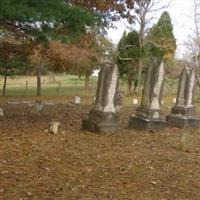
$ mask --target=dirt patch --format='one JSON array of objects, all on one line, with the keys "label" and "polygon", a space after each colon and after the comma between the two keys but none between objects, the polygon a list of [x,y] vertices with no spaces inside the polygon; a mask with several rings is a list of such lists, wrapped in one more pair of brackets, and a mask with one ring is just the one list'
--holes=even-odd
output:
[{"label": "dirt patch", "polygon": [[[6,116],[0,119],[0,186],[0,199],[5,200],[90,200],[105,200],[109,199],[122,200],[200,200],[200,131],[192,131],[192,144],[190,152],[182,152],[179,150],[181,130],[177,129],[167,129],[158,133],[148,133],[125,129],[121,132],[117,134],[111,134],[101,135],[83,131],[80,131],[81,121],[85,117],[91,106],[80,106],[59,104],[57,105],[45,106],[41,113],[37,113],[34,108],[26,105],[8,106],[4,106]],[[49,123],[53,120],[57,120],[61,122],[61,128],[60,133],[55,135],[45,132]],[[135,108],[127,106],[121,110],[121,119],[124,127],[126,127],[128,118]]]}]

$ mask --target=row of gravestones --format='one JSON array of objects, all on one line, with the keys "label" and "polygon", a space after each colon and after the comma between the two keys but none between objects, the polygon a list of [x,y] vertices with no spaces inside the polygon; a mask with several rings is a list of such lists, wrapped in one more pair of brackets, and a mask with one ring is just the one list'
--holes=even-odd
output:
[{"label": "row of gravestones", "polygon": [[[160,111],[164,77],[165,73],[164,68],[164,63],[162,59],[158,59],[147,68],[145,72],[145,79],[143,92],[140,106],[136,110],[135,115],[130,116],[129,122],[128,124],[129,128],[132,128],[140,130],[162,130],[166,125],[181,128],[189,128],[198,127],[199,123],[199,119],[195,118],[195,108],[193,102],[193,97],[195,85],[195,69],[184,68],[181,73],[179,83],[176,101],[175,105],[172,109],[170,114],[164,119],[161,115],[161,111]],[[89,113],[86,119],[83,120],[82,125],[83,129],[95,132],[111,132],[111,133],[119,131],[121,127],[119,120],[119,115],[117,111],[115,100],[118,88],[119,74],[117,65],[107,64],[101,70],[99,74],[95,104],[91,111]]]}]

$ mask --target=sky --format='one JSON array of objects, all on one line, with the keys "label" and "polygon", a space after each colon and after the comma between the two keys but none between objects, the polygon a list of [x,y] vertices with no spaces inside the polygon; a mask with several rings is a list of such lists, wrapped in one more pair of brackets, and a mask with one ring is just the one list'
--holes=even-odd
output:
[{"label": "sky", "polygon": [[[194,0],[159,0],[164,4],[168,4],[169,1],[171,1],[171,2],[170,6],[166,9],[153,14],[155,14],[154,21],[153,19],[152,24],[156,22],[163,11],[167,10],[170,14],[171,19],[173,24],[174,34],[177,40],[177,45],[176,56],[179,57],[183,57],[185,52],[186,48],[184,45],[185,41],[186,43],[188,39],[193,33],[194,31],[193,12],[194,14],[193,1]],[[121,37],[126,27],[124,24],[124,22],[120,21],[115,24],[117,28],[118,29],[109,29],[108,32],[108,37],[113,43],[117,44]],[[199,1],[200,3],[200,0],[196,0]]]}]

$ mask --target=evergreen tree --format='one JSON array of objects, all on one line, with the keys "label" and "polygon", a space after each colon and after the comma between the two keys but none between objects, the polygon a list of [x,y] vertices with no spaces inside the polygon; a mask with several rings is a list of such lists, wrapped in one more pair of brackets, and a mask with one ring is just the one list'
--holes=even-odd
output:
[{"label": "evergreen tree", "polygon": [[[16,0],[0,0],[0,30],[6,31],[10,33],[14,36],[28,42],[32,45],[31,48],[36,56],[38,49],[43,49],[41,55],[46,53],[44,52],[49,40],[54,39],[66,40],[70,41],[75,35],[87,32],[87,27],[95,26],[101,21],[100,15],[89,11],[77,6],[73,6],[69,1],[61,0]],[[39,56],[42,58],[37,60],[36,66],[37,76],[37,95],[40,96],[41,94],[41,70],[43,57]]]},{"label": "evergreen tree", "polygon": [[137,31],[133,31],[127,34],[124,32],[122,37],[118,45],[118,51],[119,55],[118,60],[119,69],[121,77],[123,77],[127,80],[128,84],[128,93],[131,94],[132,88],[132,83],[134,80],[134,92],[137,86],[137,75],[138,65],[138,61],[140,57],[139,40],[138,33]]},{"label": "evergreen tree", "polygon": [[93,13],[76,6],[71,6],[68,1],[60,0],[36,0],[0,0],[0,29],[7,29],[19,37],[25,37],[30,39],[34,38],[36,40],[42,40],[54,37],[67,36],[66,32],[80,33],[84,30],[86,26],[90,26],[96,24],[94,23],[99,22],[99,15]]},{"label": "evergreen tree", "polygon": [[157,24],[155,25],[151,28],[147,37],[147,42],[151,43],[151,47],[153,44],[154,48],[151,49],[152,53],[156,55],[154,56],[164,56],[164,58],[169,59],[173,57],[176,49],[176,40],[173,33],[173,27],[171,21],[171,19],[169,13],[165,11],[166,12],[163,12]]}]

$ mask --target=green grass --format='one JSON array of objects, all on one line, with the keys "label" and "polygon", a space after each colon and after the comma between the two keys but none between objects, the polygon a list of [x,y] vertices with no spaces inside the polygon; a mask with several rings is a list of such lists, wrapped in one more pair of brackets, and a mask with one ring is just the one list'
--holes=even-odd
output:
[{"label": "green grass", "polygon": [[[84,78],[79,79],[77,76],[69,75],[56,75],[55,77],[56,81],[50,81],[49,76],[43,76],[42,79],[42,94],[46,96],[53,96],[64,95],[69,96],[78,95],[83,96],[94,95],[95,93],[97,81],[97,77],[91,77],[90,82],[90,90],[86,91],[84,87],[85,82]],[[32,96],[36,95],[36,77],[32,76],[17,76],[8,79],[6,92],[6,96]],[[1,76],[0,82],[0,86],[2,89],[3,83],[3,79]],[[25,87],[26,89],[26,80],[28,80],[28,89],[26,93]],[[60,93],[58,89],[61,81],[61,86],[60,91]]]},{"label": "green grass", "polygon": [[[73,97],[77,95],[91,100],[91,97],[95,95],[96,91],[97,81],[97,77],[90,77],[90,89],[86,91],[84,87],[85,81],[83,76],[80,80],[78,76],[70,75],[60,74],[54,76],[55,81],[50,81],[50,76],[42,76],[42,95],[48,97],[55,97],[60,96]],[[35,76],[17,76],[13,77],[8,78],[6,94],[7,97],[32,97],[36,96],[36,86],[37,84]],[[166,104],[171,104],[173,99],[176,95],[178,86],[178,80],[172,80],[166,79],[164,86],[163,99]],[[125,81],[120,81],[120,90],[124,91],[125,95],[127,92],[127,85]],[[132,103],[133,96],[124,97],[124,101],[127,105]],[[196,88],[195,96],[195,100],[199,100],[199,88]],[[0,88],[2,88],[3,82],[3,77],[0,77]],[[25,90],[26,84],[26,80],[28,80],[28,89],[26,94]],[[59,84],[61,81],[61,87],[59,92],[58,90]],[[136,97],[139,99],[141,97]]]}]

